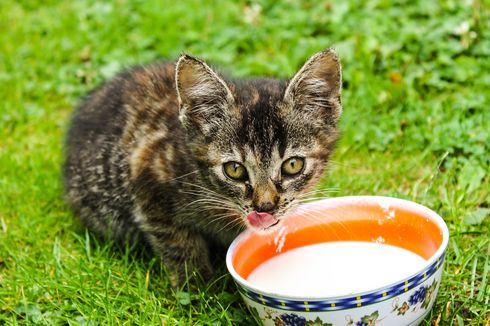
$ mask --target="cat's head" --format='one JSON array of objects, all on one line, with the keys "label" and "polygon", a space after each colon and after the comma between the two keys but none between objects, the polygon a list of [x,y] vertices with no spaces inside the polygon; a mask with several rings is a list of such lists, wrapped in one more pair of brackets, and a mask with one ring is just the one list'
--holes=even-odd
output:
[{"label": "cat's head", "polygon": [[187,55],[181,56],[176,67],[176,80],[180,109],[180,118],[187,131],[190,145],[208,191],[209,203],[230,211],[230,217],[255,230],[271,230],[301,200],[320,178],[339,134],[337,126],[341,113],[341,68],[339,60],[334,51],[330,49],[314,54],[288,82],[269,79],[234,81],[223,79],[203,61]]}]

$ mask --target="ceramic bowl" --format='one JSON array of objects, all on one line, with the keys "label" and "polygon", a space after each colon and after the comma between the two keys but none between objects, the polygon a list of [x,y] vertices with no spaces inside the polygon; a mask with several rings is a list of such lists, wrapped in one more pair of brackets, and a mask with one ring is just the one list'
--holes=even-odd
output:
[{"label": "ceramic bowl", "polygon": [[[394,198],[374,196],[357,196],[332,198],[303,205],[292,215],[284,220],[278,229],[268,234],[258,234],[247,231],[238,236],[228,249],[226,260],[228,269],[237,284],[237,288],[255,319],[263,325],[376,325],[418,325],[431,309],[436,297],[443,269],[444,256],[449,236],[448,229],[444,221],[436,212],[416,203]],[[335,297],[322,296],[314,297],[279,294],[264,290],[247,281],[249,274],[260,264],[281,253],[304,246],[331,241],[356,241],[379,242],[380,238],[386,244],[397,246],[411,251],[426,259],[424,266],[410,276],[372,290]],[[360,266],[360,271],[371,266]],[[313,213],[316,217],[311,219]]]}]

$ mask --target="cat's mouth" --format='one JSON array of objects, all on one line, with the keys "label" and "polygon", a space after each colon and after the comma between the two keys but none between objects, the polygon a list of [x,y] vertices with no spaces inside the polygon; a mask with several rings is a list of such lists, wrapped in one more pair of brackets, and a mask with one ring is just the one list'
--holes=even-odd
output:
[{"label": "cat's mouth", "polygon": [[264,230],[271,228],[279,223],[280,220],[278,218],[271,214],[266,212],[262,212],[252,211],[246,217],[251,226],[257,229]]}]

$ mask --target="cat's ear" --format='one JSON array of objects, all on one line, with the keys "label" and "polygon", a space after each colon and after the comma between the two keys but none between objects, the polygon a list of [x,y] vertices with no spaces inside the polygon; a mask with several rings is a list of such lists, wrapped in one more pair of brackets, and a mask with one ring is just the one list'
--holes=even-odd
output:
[{"label": "cat's ear", "polygon": [[176,84],[178,99],[180,107],[180,119],[186,126],[190,123],[202,131],[209,131],[213,125],[218,124],[221,119],[223,119],[228,107],[233,104],[234,100],[231,92],[224,81],[204,62],[194,57],[184,54],[179,59],[176,65]]},{"label": "cat's ear", "polygon": [[292,106],[293,110],[301,110],[306,113],[314,115],[320,113],[323,118],[332,123],[336,124],[338,121],[342,112],[341,101],[341,87],[342,83],[341,76],[341,66],[339,58],[333,49],[328,49],[312,56],[302,67],[290,81],[284,95],[284,101]]}]

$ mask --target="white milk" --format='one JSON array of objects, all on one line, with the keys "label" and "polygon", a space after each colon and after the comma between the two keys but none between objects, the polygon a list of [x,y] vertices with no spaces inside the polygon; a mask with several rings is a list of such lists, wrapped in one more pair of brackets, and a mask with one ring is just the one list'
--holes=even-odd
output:
[{"label": "white milk", "polygon": [[339,241],[322,243],[293,249],[274,257],[258,266],[248,277],[248,281],[263,290],[278,294],[308,297],[320,297],[344,295],[372,290],[403,279],[419,271],[427,261],[421,257],[408,250],[390,245],[367,242]]}]

